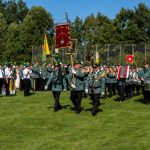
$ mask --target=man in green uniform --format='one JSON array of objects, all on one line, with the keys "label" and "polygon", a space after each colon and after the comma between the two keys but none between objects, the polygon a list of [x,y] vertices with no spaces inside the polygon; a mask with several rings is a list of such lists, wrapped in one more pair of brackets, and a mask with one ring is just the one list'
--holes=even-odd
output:
[{"label": "man in green uniform", "polygon": [[81,71],[81,64],[79,62],[75,62],[77,63],[73,66],[75,67],[71,69],[72,77],[72,81],[71,79],[70,84],[72,89],[71,90],[71,94],[70,98],[75,108],[75,113],[79,114],[80,113],[82,109],[81,108],[82,95],[84,88],[84,81],[85,73]]},{"label": "man in green uniform", "polygon": [[32,81],[33,86],[32,84],[33,88],[32,86],[33,90],[37,91],[40,90],[40,73],[39,64],[37,61],[32,67],[32,74],[31,75],[33,82]]},{"label": "man in green uniform", "polygon": [[41,91],[44,91],[44,88],[47,81],[46,80],[48,77],[48,73],[46,67],[46,63],[43,63],[40,67],[40,71],[41,85]]},{"label": "man in green uniform", "polygon": [[98,107],[100,104],[100,98],[101,94],[103,97],[105,93],[104,94],[105,90],[105,80],[102,76],[102,72],[99,69],[99,67],[96,63],[93,67],[93,71],[89,74],[86,84],[86,87],[85,92],[90,94],[92,100],[93,106],[92,111],[92,115],[94,116],[96,115],[98,111]]},{"label": "man in green uniform", "polygon": [[150,103],[150,71],[149,62],[148,62],[146,63],[145,64],[145,68],[143,70],[143,74],[141,75],[141,79],[144,83],[143,96],[144,94],[144,102],[148,104]]},{"label": "man in green uniform", "polygon": [[62,74],[61,70],[59,65],[55,65],[54,68],[53,72],[51,73],[49,78],[46,84],[45,89],[46,90],[47,90],[50,83],[52,83],[52,92],[55,102],[54,107],[54,111],[56,112],[61,109],[61,106],[59,100],[61,92],[63,89]]}]

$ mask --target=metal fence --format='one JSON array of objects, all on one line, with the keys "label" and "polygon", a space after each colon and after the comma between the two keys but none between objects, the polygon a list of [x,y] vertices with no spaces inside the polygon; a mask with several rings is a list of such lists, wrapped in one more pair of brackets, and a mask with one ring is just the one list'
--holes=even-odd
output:
[{"label": "metal fence", "polygon": [[[73,52],[73,60],[76,61],[76,60],[81,61],[86,64],[92,62],[94,62],[96,57],[96,51],[98,52],[100,61],[101,64],[105,64],[109,66],[120,64],[124,65],[125,64],[126,64],[125,56],[128,55],[133,55],[134,57],[134,64],[137,65],[141,65],[145,63],[143,62],[150,61],[150,44],[97,44],[95,45],[79,45]],[[69,49],[60,49],[59,52],[60,60],[64,63],[70,63],[70,53]],[[36,51],[33,50],[32,62],[39,60],[41,61],[41,56],[40,58],[41,52],[39,52],[39,48],[35,48]],[[47,58],[50,59],[51,59],[51,57]]]}]

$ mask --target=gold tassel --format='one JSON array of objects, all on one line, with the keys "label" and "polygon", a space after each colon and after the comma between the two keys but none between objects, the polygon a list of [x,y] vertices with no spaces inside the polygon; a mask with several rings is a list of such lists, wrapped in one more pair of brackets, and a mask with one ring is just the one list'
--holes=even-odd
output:
[{"label": "gold tassel", "polygon": [[9,87],[9,91],[11,95],[12,93],[12,80],[10,80]]}]

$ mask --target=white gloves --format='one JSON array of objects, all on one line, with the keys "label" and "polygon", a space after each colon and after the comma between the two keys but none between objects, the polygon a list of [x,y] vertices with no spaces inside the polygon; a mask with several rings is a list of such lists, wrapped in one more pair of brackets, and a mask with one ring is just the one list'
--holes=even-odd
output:
[{"label": "white gloves", "polygon": [[63,91],[67,91],[67,89],[63,89]]},{"label": "white gloves", "polygon": [[74,89],[77,87],[73,84],[71,84],[71,88]]},{"label": "white gloves", "polygon": [[85,93],[88,94],[88,89],[85,89]]},{"label": "white gloves", "polygon": [[72,74],[76,74],[76,72],[72,67],[71,72],[72,70]]},{"label": "white gloves", "polygon": [[48,86],[45,86],[44,89],[47,90],[48,88]]},{"label": "white gloves", "polygon": [[103,92],[101,92],[101,96],[104,96],[106,94]]}]

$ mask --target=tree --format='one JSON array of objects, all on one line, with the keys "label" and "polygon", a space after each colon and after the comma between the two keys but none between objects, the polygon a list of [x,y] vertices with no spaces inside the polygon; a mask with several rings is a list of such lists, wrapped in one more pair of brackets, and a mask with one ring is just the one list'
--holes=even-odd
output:
[{"label": "tree", "polygon": [[5,44],[6,46],[4,38],[5,36],[7,26],[6,23],[5,19],[2,13],[0,13],[0,59],[2,60],[5,58],[3,57],[5,50]]},{"label": "tree", "polygon": [[141,3],[134,9],[134,10],[122,8],[118,14],[117,14],[115,19],[114,20],[114,24],[116,28],[116,31],[115,38],[117,42],[128,43],[141,43],[150,41],[150,10],[145,4]]},{"label": "tree", "polygon": [[14,22],[19,23],[21,23],[26,15],[28,11],[28,9],[25,2],[22,1],[24,0],[19,0],[16,2],[15,0],[11,0],[6,2],[2,5],[5,5],[5,9],[4,13],[3,13],[6,19],[8,25],[9,24],[10,24]]},{"label": "tree", "polygon": [[20,41],[23,46],[24,50],[22,50],[26,52],[26,54],[30,56],[30,61],[31,59],[31,53],[32,45],[36,45],[41,46],[43,44],[44,34],[45,32],[50,30],[52,28],[53,24],[53,22],[52,15],[45,10],[44,8],[40,7],[32,7],[30,11],[28,13],[23,21],[21,29],[20,37]]},{"label": "tree", "polygon": [[146,42],[150,41],[150,10],[144,3],[140,3],[136,9],[135,7],[135,12],[134,21],[137,26],[137,27],[139,31],[139,35],[136,40],[136,42]]},{"label": "tree", "polygon": [[6,49],[5,53],[5,57],[6,57],[8,61],[17,61],[17,62],[21,60],[18,59],[19,55],[20,53],[21,55],[21,47],[19,37],[20,32],[21,28],[20,25],[19,25],[16,23],[11,23],[7,29],[7,31],[5,37],[6,46],[5,47]]},{"label": "tree", "polygon": [[73,37],[73,39],[78,39],[78,43],[81,44],[84,42],[84,34],[83,36],[84,32],[83,20],[78,17],[76,17],[74,21],[71,25],[71,37]]}]

